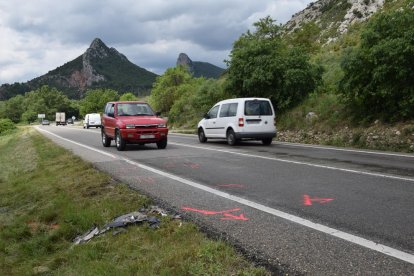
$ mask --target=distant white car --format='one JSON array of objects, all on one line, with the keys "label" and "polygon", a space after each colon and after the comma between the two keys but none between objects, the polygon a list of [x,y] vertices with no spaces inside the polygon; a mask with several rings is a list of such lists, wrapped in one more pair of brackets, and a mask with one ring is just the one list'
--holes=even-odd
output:
[{"label": "distant white car", "polygon": [[101,117],[99,113],[90,113],[92,114],[87,114],[83,122],[83,128],[96,127],[96,128],[101,127]]},{"label": "distant white car", "polygon": [[198,131],[199,141],[203,143],[210,139],[227,139],[228,145],[235,145],[240,139],[246,139],[261,140],[263,144],[270,145],[274,137],[276,137],[275,114],[271,101],[266,98],[237,98],[235,99],[230,99],[219,102],[213,106],[210,110],[198,124]]},{"label": "distant white car", "polygon": [[50,125],[50,121],[46,119],[43,119],[41,123],[43,125]]}]

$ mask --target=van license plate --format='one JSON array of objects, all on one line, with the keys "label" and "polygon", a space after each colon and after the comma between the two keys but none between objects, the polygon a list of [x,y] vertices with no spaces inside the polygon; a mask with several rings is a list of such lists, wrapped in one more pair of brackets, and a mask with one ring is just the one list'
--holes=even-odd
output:
[{"label": "van license plate", "polygon": [[141,135],[140,138],[143,139],[151,139],[155,138],[155,135]]}]

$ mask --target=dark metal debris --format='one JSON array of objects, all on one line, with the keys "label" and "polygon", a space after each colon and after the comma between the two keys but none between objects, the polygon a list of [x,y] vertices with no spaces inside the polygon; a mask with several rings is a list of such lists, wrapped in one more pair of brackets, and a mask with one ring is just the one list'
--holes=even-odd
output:
[{"label": "dark metal debris", "polygon": [[[154,217],[153,215],[168,216],[167,212],[157,206],[151,206],[148,208],[143,208],[138,211],[132,212],[115,218],[115,219],[108,223],[100,230],[95,226],[82,235],[78,236],[73,240],[74,244],[79,244],[87,242],[95,236],[103,234],[111,229],[115,229],[112,233],[114,236],[118,234],[126,231],[124,228],[130,225],[139,223],[148,222],[149,226],[154,229],[159,228],[161,221],[156,217]],[[181,219],[180,215],[170,216],[174,219]],[[148,214],[152,216],[148,217]]]}]

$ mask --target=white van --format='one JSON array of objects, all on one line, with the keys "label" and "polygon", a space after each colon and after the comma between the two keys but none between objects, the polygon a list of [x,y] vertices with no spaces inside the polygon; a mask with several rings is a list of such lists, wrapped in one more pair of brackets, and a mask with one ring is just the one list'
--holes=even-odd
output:
[{"label": "white van", "polygon": [[276,137],[275,114],[271,101],[266,98],[238,98],[234,99],[230,99],[219,102],[213,106],[210,110],[198,124],[198,133],[199,141],[203,143],[210,139],[220,138],[227,139],[228,145],[235,145],[239,139],[248,139],[261,140],[263,144],[270,145],[274,137]]},{"label": "white van", "polygon": [[91,114],[87,114],[83,122],[83,128],[96,127],[96,128],[101,127],[101,117],[99,113],[93,113]]}]

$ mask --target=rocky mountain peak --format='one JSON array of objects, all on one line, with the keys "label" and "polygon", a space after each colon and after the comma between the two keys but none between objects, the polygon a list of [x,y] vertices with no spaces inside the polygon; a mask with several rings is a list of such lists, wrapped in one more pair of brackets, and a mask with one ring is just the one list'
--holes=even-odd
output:
[{"label": "rocky mountain peak", "polygon": [[184,53],[180,53],[176,63],[176,66],[180,66],[180,65],[185,67],[189,69],[190,72],[193,72],[194,70],[194,66],[192,61],[188,56],[188,55]]},{"label": "rocky mountain peak", "polygon": [[346,32],[352,23],[365,21],[381,8],[384,4],[384,0],[319,0],[309,4],[305,9],[293,15],[291,19],[284,25],[289,33],[301,28],[305,24],[312,22],[319,26],[322,30],[321,37],[325,37],[322,42],[336,41],[337,37]]},{"label": "rocky mountain peak", "polygon": [[187,54],[183,53],[180,53],[177,60],[176,65],[177,66],[182,66],[188,70],[194,77],[198,77],[211,78],[217,79],[221,76],[224,71],[224,69],[207,62],[197,61],[192,61]]},{"label": "rocky mountain peak", "polygon": [[88,56],[86,57],[102,58],[106,57],[109,55],[109,51],[110,49],[106,46],[104,42],[98,38],[95,38],[92,42],[90,46],[86,51],[84,55]]},{"label": "rocky mountain peak", "polygon": [[104,42],[99,38],[95,38],[90,45],[89,49],[90,48],[95,49],[104,48],[108,48]]}]

